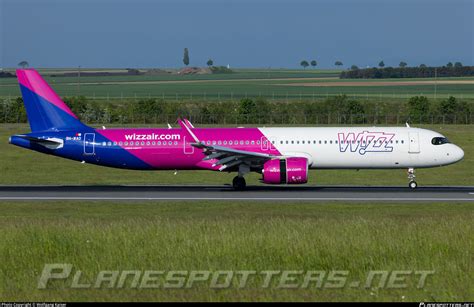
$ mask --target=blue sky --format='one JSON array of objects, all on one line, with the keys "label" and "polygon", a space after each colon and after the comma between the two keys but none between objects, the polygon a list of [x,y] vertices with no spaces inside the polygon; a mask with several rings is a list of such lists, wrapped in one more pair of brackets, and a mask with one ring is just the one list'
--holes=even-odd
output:
[{"label": "blue sky", "polygon": [[321,68],[334,67],[335,60],[341,60],[346,67],[355,64],[361,67],[374,66],[382,59],[386,65],[397,66],[401,59],[411,65],[443,65],[450,61],[460,61],[467,65],[473,65],[474,51],[474,0],[363,0],[359,1],[339,0],[312,1],[294,0],[290,1],[248,0],[186,0],[161,1],[141,0],[119,1],[105,0],[0,0],[0,67],[14,67],[22,60],[28,60],[33,67],[150,67],[181,67],[184,46],[190,49],[191,66],[204,66],[208,58],[214,59],[215,64],[236,67],[299,67],[300,60],[317,60]]}]

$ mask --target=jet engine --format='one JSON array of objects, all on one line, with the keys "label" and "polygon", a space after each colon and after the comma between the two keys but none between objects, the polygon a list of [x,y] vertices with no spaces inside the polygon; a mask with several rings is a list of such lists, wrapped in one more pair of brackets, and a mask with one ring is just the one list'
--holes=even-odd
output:
[{"label": "jet engine", "polygon": [[308,176],[308,160],[303,157],[290,157],[286,158],[278,159],[273,159],[268,161],[264,164],[262,172],[263,176],[263,182],[267,184],[303,184],[307,182]]}]

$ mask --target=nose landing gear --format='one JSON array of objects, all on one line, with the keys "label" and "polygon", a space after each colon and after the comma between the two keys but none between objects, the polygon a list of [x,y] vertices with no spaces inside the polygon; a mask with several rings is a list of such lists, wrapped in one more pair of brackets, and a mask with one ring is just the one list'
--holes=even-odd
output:
[{"label": "nose landing gear", "polygon": [[410,189],[416,189],[417,187],[417,182],[415,180],[414,168],[409,168],[408,171],[408,175],[409,183],[408,185]]}]

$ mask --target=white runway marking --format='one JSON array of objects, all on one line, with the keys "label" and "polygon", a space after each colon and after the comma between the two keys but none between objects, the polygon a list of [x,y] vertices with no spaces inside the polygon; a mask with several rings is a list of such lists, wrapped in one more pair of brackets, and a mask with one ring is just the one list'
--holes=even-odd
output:
[{"label": "white runway marking", "polygon": [[340,197],[325,197],[291,198],[269,197],[0,197],[0,200],[259,200],[282,201],[282,200],[289,201],[293,200],[302,201],[306,200],[311,201],[319,200],[356,201],[358,200],[363,201],[474,201],[474,198],[470,199],[464,198],[412,198],[379,198],[375,197],[371,198],[363,197],[359,198],[347,197],[348,198]]}]

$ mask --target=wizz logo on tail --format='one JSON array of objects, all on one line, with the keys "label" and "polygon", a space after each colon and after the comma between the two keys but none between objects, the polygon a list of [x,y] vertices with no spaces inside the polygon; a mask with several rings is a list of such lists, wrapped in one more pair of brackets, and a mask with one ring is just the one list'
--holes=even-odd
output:
[{"label": "wizz logo on tail", "polygon": [[395,135],[394,133],[376,132],[363,131],[363,132],[357,134],[352,132],[350,133],[338,133],[339,148],[340,152],[348,152],[348,148],[350,152],[357,152],[363,156],[366,152],[392,152],[393,150],[392,141]]}]

